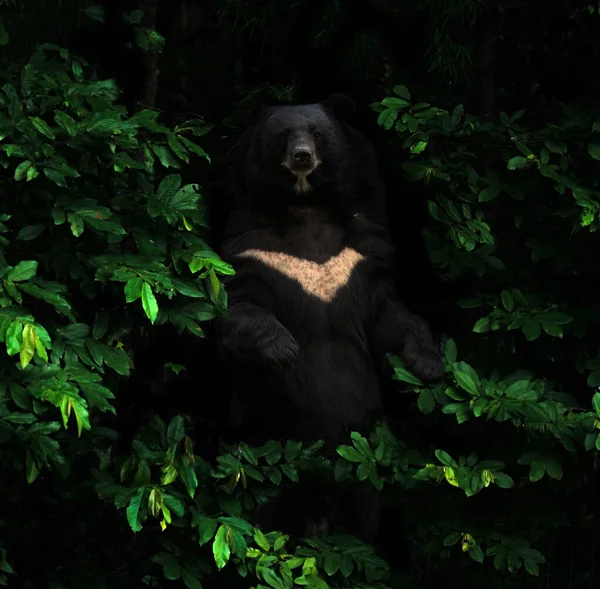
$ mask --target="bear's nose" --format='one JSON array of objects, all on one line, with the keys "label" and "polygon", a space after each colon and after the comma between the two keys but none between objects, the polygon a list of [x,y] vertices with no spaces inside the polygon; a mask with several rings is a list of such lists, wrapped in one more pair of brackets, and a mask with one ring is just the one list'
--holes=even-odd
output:
[{"label": "bear's nose", "polygon": [[298,150],[294,155],[294,161],[297,163],[302,164],[306,164],[310,162],[311,158],[311,154],[309,151],[303,150]]}]

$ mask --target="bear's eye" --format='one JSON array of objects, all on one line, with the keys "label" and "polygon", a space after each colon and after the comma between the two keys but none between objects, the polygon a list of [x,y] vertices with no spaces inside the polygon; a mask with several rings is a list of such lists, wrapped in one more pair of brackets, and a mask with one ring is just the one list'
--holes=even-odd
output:
[{"label": "bear's eye", "polygon": [[316,131],[315,133],[314,131],[314,137],[317,141],[318,140],[322,138],[322,134],[320,132]]},{"label": "bear's eye", "polygon": [[288,135],[288,131],[286,129],[279,134],[279,138],[281,139],[285,139]]}]

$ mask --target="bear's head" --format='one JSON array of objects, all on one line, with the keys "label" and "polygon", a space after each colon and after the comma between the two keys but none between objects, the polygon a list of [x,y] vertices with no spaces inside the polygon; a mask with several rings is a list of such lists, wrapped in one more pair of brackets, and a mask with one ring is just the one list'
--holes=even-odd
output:
[{"label": "bear's head", "polygon": [[252,115],[252,121],[247,135],[243,167],[247,181],[304,194],[324,185],[340,181],[350,163],[344,123],[354,113],[355,103],[345,95],[334,95],[322,103],[299,105],[271,106],[260,105]]}]

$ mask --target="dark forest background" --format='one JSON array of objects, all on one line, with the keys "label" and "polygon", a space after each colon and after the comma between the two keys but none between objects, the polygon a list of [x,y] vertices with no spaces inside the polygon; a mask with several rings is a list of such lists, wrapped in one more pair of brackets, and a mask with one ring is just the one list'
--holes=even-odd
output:
[{"label": "dark forest background", "polygon": [[[596,556],[598,532],[597,456],[600,449],[600,396],[598,231],[600,206],[600,4],[567,0],[415,0],[136,0],[95,2],[0,0],[0,194],[0,339],[6,347],[0,367],[0,585],[36,589],[164,587],[380,588],[437,587],[599,588]],[[336,92],[348,93],[358,105],[351,122],[375,144],[388,190],[390,223],[398,249],[397,278],[407,305],[428,318],[444,337],[447,381],[428,389],[390,356],[386,420],[367,439],[356,434],[333,461],[292,441],[275,441],[262,448],[223,445],[219,434],[229,394],[211,342],[211,320],[227,306],[220,277],[233,271],[214,253],[229,205],[226,188],[246,114],[257,99],[276,104],[317,102]],[[372,548],[348,537],[298,539],[251,526],[249,509],[313,469],[334,468],[337,478],[355,477],[380,489],[386,513],[381,533]]]}]

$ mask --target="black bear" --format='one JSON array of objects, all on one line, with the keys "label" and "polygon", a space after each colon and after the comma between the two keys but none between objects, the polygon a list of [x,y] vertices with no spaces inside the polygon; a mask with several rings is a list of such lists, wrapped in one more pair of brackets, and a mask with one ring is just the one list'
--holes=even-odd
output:
[{"label": "black bear", "polygon": [[[228,316],[215,321],[218,346],[233,370],[236,418],[245,440],[259,441],[271,438],[312,440],[324,439],[330,452],[354,430],[367,433],[381,406],[380,370],[385,352],[397,353],[424,382],[438,381],[444,374],[440,353],[426,321],[404,308],[395,291],[391,259],[394,253],[385,218],[385,191],[373,146],[346,121],[354,111],[353,100],[338,94],[319,104],[261,107],[241,140],[240,180],[219,253],[237,272],[224,280],[228,297]],[[349,498],[340,498],[333,503],[349,512],[341,515],[347,530],[369,540],[377,530],[377,509],[367,482]],[[310,522],[304,533],[331,527],[326,515],[312,514],[304,519]]]}]

